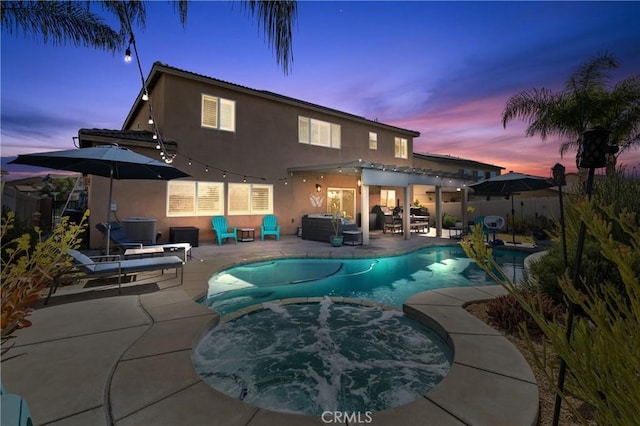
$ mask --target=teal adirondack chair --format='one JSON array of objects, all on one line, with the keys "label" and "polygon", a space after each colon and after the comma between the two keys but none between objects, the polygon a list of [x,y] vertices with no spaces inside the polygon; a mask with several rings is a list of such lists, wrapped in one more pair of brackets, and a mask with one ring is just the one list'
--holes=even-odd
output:
[{"label": "teal adirondack chair", "polygon": [[277,224],[277,217],[271,214],[263,217],[263,223],[261,226],[261,240],[264,240],[265,235],[273,235],[276,237],[276,241],[280,239],[280,225]]},{"label": "teal adirondack chair", "polygon": [[228,228],[226,217],[222,216],[214,216],[212,219],[212,228],[215,232],[217,237],[218,244],[222,246],[222,239],[233,238],[235,243],[237,243],[237,227]]}]

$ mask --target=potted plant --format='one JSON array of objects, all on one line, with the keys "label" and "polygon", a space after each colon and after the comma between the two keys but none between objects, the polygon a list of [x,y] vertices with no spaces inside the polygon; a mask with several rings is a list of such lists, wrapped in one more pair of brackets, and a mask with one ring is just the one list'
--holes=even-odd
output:
[{"label": "potted plant", "polygon": [[331,219],[331,223],[333,231],[333,235],[330,236],[330,242],[333,247],[339,247],[343,245],[343,236],[340,231],[341,230],[342,218],[338,214],[334,214]]}]

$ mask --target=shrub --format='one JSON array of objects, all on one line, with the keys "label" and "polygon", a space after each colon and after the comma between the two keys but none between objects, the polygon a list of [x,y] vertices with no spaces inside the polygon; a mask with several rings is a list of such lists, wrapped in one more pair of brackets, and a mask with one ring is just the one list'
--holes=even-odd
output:
[{"label": "shrub", "polygon": [[[542,331],[531,314],[527,312],[513,295],[509,294],[494,299],[487,304],[487,314],[489,318],[489,322],[500,329],[511,333],[515,333],[519,331],[521,327],[525,327],[530,335],[535,336],[542,334]],[[540,293],[539,297],[535,297],[535,293],[528,290],[522,290],[531,293],[524,296],[536,301],[536,308],[544,314],[544,318],[550,321],[557,321],[563,314],[565,308],[561,305],[557,304],[548,296]]]},{"label": "shrub", "polygon": [[[608,277],[602,285],[579,285],[563,274],[557,278],[560,291],[585,315],[576,317],[570,341],[567,337],[566,322],[558,322],[547,319],[532,293],[520,291],[522,287],[510,281],[493,259],[492,248],[485,246],[481,232],[471,233],[471,241],[465,240],[461,243],[468,256],[507,290],[532,317],[543,333],[546,346],[565,361],[568,373],[568,387],[579,398],[593,407],[593,417],[598,425],[635,425],[640,417],[640,337],[640,280],[638,272],[640,261],[640,227],[638,223],[638,215],[634,210],[617,212],[614,207],[584,201],[573,206],[573,213],[582,220],[600,251],[600,255],[615,265],[620,282],[611,282]],[[555,383],[557,371],[554,363],[548,362],[550,358],[546,352],[539,356],[533,349],[531,336],[523,323],[521,330],[537,365],[541,368],[551,383]],[[579,420],[583,418],[563,391],[555,389],[566,405]],[[619,239],[615,238],[611,231],[614,225],[619,229]]]},{"label": "shrub", "polygon": [[442,227],[446,229],[450,228],[455,227],[456,219],[454,216],[445,213],[443,216],[442,225]]},{"label": "shrub", "polygon": [[[578,211],[573,207],[580,203],[580,194],[570,193],[565,211],[566,241],[568,268],[564,264],[561,241],[561,230],[558,224],[548,233],[556,243],[551,246],[547,255],[531,265],[531,274],[547,294],[552,297],[555,302],[563,302],[563,293],[558,282],[558,278],[564,276],[567,269],[571,274],[574,267],[576,248],[581,219]],[[630,216],[630,220],[637,225],[640,223],[640,181],[626,178],[620,173],[595,183],[593,192],[594,210],[597,214],[604,214],[604,208],[610,209],[613,214],[619,216],[624,211],[636,212]],[[621,276],[614,262],[602,256],[600,243],[591,235],[587,234],[585,239],[581,275],[583,279],[584,286],[587,290],[592,287],[597,293],[606,281],[617,287],[622,294],[624,290],[621,285]],[[614,220],[610,225],[610,232],[613,239],[621,243],[630,244],[630,238]],[[636,264],[633,268],[637,277],[640,277],[640,264]]]},{"label": "shrub", "polygon": [[43,237],[41,230],[36,226],[35,231],[38,237],[35,241],[28,233],[9,240],[5,238],[12,232],[14,225],[14,215],[12,211],[2,218],[0,234],[3,252],[1,278],[1,321],[0,325],[2,341],[10,337],[13,332],[21,328],[28,327],[32,324],[26,318],[31,312],[31,306],[38,301],[42,293],[62,272],[72,269],[70,258],[67,254],[68,250],[80,246],[80,235],[84,230],[88,210],[80,224],[68,223],[68,217],[63,217],[60,223],[47,238]]}]

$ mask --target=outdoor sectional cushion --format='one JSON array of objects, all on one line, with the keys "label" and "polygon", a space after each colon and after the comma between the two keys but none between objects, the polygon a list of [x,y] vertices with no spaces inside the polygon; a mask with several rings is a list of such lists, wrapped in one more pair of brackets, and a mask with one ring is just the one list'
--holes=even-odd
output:
[{"label": "outdoor sectional cushion", "polygon": [[173,268],[181,268],[184,262],[177,256],[171,256],[136,259],[107,261],[105,262],[96,262],[87,256],[76,250],[70,250],[69,254],[73,257],[75,262],[89,275],[105,275],[123,273],[131,273]]}]

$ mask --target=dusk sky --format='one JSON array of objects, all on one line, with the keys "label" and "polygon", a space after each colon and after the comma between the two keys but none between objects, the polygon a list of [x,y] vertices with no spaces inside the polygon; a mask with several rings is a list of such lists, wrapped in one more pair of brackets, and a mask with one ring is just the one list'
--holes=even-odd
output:
[{"label": "dusk sky", "polygon": [[[610,52],[622,65],[613,74],[616,81],[640,72],[640,2],[298,2],[298,18],[293,33],[293,65],[288,76],[283,73],[254,18],[249,17],[239,2],[190,2],[187,24],[183,27],[169,2],[148,2],[146,30],[136,30],[135,35],[145,79],[154,61],[256,89],[266,90],[422,133],[414,142],[414,151],[450,155],[494,164],[510,170],[549,177],[553,164],[560,162],[570,171],[575,170],[575,151],[560,159],[558,139],[552,138],[543,143],[539,137],[524,137],[525,123],[513,120],[504,130],[500,118],[508,97],[524,89],[546,87],[555,91],[562,89],[569,75],[597,53]],[[124,63],[123,52],[113,53],[84,48],[48,45],[21,34],[9,35],[3,30],[1,52],[1,139],[2,157],[74,147],[72,139],[80,128],[120,129],[142,84],[136,63]],[[640,149],[622,155],[618,161],[640,169]],[[15,166],[6,164],[3,158],[2,168],[11,172]],[[6,179],[21,177],[14,171]]]}]

